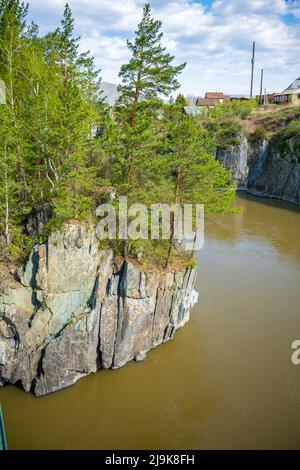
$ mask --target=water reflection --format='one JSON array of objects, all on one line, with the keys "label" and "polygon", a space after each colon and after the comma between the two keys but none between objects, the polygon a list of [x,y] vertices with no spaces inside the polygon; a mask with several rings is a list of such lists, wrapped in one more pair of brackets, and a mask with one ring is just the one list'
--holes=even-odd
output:
[{"label": "water reflection", "polygon": [[53,395],[37,399],[15,387],[6,387],[0,391],[0,397],[5,413],[9,447],[30,449],[47,448],[53,449],[68,448],[118,449],[153,448],[161,449],[266,448],[300,448],[300,366],[293,366],[290,360],[292,340],[300,338],[300,321],[299,312],[300,254],[299,249],[300,215],[299,210],[289,205],[238,195],[236,204],[244,210],[237,216],[219,216],[207,222],[205,247],[199,254],[199,261],[197,287],[200,292],[200,302],[193,312],[190,323],[176,335],[175,340],[151,352],[143,364],[132,363],[117,371],[101,371],[80,381],[73,387]]}]

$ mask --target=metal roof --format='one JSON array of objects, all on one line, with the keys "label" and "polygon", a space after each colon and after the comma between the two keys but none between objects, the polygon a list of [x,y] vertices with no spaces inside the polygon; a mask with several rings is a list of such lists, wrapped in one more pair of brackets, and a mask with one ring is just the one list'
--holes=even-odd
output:
[{"label": "metal roof", "polygon": [[187,115],[191,115],[193,116],[201,114],[200,113],[200,109],[195,106],[191,106],[193,107],[184,107],[184,110]]},{"label": "metal roof", "polygon": [[279,95],[288,95],[300,93],[300,77],[296,79],[290,86],[280,93],[276,93],[277,97]]},{"label": "metal roof", "polygon": [[300,77],[298,78],[285,90],[283,91],[287,92],[290,91],[294,91],[294,92],[300,89]]}]

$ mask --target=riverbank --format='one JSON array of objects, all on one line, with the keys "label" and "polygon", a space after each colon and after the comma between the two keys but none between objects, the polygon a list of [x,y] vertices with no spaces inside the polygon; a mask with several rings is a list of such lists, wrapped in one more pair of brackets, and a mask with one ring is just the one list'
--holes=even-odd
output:
[{"label": "riverbank", "polygon": [[242,212],[237,215],[215,216],[206,226],[206,239],[204,249],[199,252],[196,288],[200,293],[201,302],[193,309],[190,322],[177,333],[175,341],[166,343],[149,353],[145,362],[138,364],[132,362],[122,369],[105,371],[86,377],[69,389],[38,399],[13,386],[0,389],[0,397],[5,414],[9,448],[29,449],[50,448],[161,449],[274,448],[299,448],[300,369],[291,363],[291,342],[299,336],[300,326],[299,314],[300,252],[299,240],[300,212],[297,206],[274,200],[266,200],[238,193],[236,201]]}]

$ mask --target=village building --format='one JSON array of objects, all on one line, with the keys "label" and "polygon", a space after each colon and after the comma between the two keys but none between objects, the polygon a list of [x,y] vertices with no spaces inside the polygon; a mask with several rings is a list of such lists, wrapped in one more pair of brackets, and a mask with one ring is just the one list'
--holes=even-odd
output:
[{"label": "village building", "polygon": [[206,99],[210,99],[215,101],[216,102],[222,102],[230,100],[228,99],[230,98],[222,93],[224,92],[206,92],[205,97]]},{"label": "village building", "polygon": [[214,106],[217,103],[222,103],[229,100],[229,97],[225,95],[221,92],[206,92],[205,97],[203,98],[199,97],[196,101],[196,106],[209,108]]},{"label": "village building", "polygon": [[269,93],[267,94],[262,94],[262,96],[258,95],[256,95],[256,99],[257,103],[263,106],[267,106],[273,103],[274,97],[277,94],[275,93]]},{"label": "village building", "polygon": [[247,95],[229,95],[230,102],[231,101],[249,101],[250,97]]},{"label": "village building", "polygon": [[283,104],[299,104],[300,106],[300,78],[299,76],[287,89],[280,93],[275,93],[273,96],[273,101],[274,103]]}]

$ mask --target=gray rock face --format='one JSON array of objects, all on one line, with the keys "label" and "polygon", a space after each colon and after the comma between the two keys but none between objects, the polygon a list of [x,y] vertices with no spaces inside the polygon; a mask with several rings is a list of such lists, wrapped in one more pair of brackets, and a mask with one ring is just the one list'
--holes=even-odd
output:
[{"label": "gray rock face", "polygon": [[130,262],[123,261],[119,266],[115,265],[112,250],[100,251],[95,234],[78,225],[68,225],[65,233],[53,233],[47,243],[35,247],[32,251],[26,266],[18,271],[16,281],[9,277],[0,277],[0,385],[21,382],[24,389],[40,396],[74,384],[78,379],[102,368],[117,368],[134,359],[138,361],[143,360],[149,350],[172,338],[176,330],[184,325],[189,319],[189,310],[197,300],[197,294],[194,290],[195,270],[186,270],[175,273],[143,272]]},{"label": "gray rock face", "polygon": [[299,139],[295,138],[288,141],[284,149],[278,145],[278,141],[266,141],[252,145],[243,136],[241,145],[230,149],[219,150],[215,157],[227,168],[231,169],[233,174],[233,179],[238,182],[238,189],[245,190],[250,193],[258,196],[276,198],[295,203],[300,205],[300,163],[299,152],[300,144]]},{"label": "gray rock face", "polygon": [[249,168],[248,163],[249,146],[247,138],[245,136],[241,136],[241,144],[237,146],[227,149],[217,149],[216,153],[216,157],[225,168],[233,170],[232,171],[233,180],[238,181],[240,188],[247,186],[247,181]]},{"label": "gray rock face", "polygon": [[274,143],[265,141],[262,145],[252,150],[249,161],[249,170],[247,186],[247,191],[255,195],[276,198],[293,203],[300,204],[300,160],[298,155],[300,142],[296,143],[296,139],[291,139],[284,150],[279,147]]}]

